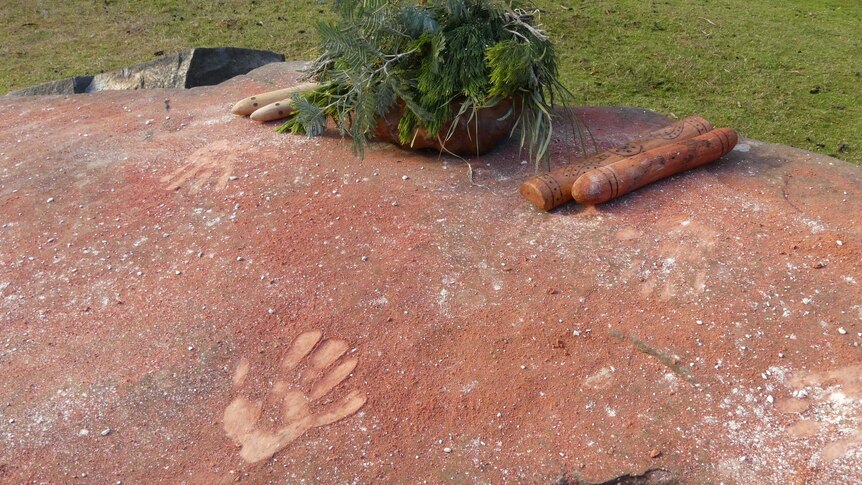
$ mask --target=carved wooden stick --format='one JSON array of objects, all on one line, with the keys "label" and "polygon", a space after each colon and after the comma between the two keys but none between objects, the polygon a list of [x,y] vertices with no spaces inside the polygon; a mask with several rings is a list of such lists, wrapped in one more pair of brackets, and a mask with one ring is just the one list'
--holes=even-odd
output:
[{"label": "carved wooden stick", "polygon": [[712,125],[704,118],[695,116],[683,119],[664,128],[643,135],[634,141],[571,164],[561,169],[529,179],[520,186],[520,194],[539,209],[547,211],[571,201],[571,188],[575,181],[582,175],[592,169],[609,164],[651,149],[694,137],[712,130]]},{"label": "carved wooden stick", "polygon": [[606,202],[656,181],[695,167],[712,162],[729,153],[737,143],[737,134],[729,128],[720,128],[682,142],[657,148],[589,171],[578,178],[573,185],[571,193],[575,201],[582,204],[593,205]]},{"label": "carved wooden stick", "polygon": [[287,88],[259,94],[244,99],[236,103],[232,109],[232,113],[240,115],[249,115],[262,107],[291,98],[296,93],[311,91],[319,86],[317,83],[309,82]]}]

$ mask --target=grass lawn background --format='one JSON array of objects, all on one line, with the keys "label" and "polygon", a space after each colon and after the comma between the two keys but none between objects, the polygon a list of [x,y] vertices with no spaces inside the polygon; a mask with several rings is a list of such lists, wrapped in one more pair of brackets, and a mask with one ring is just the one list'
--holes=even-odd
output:
[{"label": "grass lawn background", "polygon": [[[862,0],[581,0],[536,0],[531,4],[542,9],[540,20],[557,44],[563,82],[576,94],[580,105],[635,105],[680,118],[699,113],[718,126],[731,126],[745,136],[800,147],[862,164]],[[315,57],[314,21],[329,17],[329,2],[317,0],[255,1],[102,0],[98,1],[6,0],[0,3],[0,39],[4,56],[0,69],[0,93],[49,80],[110,70],[154,59],[159,51],[166,53],[194,46],[234,46],[267,49],[286,54],[288,59],[309,59]]]}]

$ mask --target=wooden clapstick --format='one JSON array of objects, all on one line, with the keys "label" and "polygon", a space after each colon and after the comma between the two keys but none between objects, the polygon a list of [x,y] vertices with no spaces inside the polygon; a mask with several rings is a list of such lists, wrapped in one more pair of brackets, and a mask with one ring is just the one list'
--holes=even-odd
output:
[{"label": "wooden clapstick", "polygon": [[284,99],[265,106],[251,113],[250,118],[255,121],[263,122],[276,120],[288,117],[293,114],[294,110],[290,99]]},{"label": "wooden clapstick", "polygon": [[573,185],[571,195],[578,203],[592,205],[603,203],[630,192],[656,181],[695,167],[715,161],[730,152],[737,143],[737,134],[729,128],[720,128],[688,140],[654,149],[589,171],[578,178]]},{"label": "wooden clapstick", "polygon": [[636,140],[571,164],[561,169],[529,179],[521,185],[519,190],[522,196],[539,209],[547,211],[571,201],[571,187],[580,176],[592,169],[609,164],[651,149],[694,137],[712,130],[712,125],[702,117],[695,116],[683,119],[664,128],[644,134]]},{"label": "wooden clapstick", "polygon": [[309,82],[287,88],[255,95],[244,99],[236,103],[232,109],[232,113],[240,115],[250,115],[261,107],[291,98],[293,94],[310,91],[318,87],[318,83]]}]

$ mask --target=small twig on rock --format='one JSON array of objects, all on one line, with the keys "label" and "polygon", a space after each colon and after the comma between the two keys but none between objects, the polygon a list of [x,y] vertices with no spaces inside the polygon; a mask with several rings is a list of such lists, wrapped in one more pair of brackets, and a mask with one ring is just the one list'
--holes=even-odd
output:
[{"label": "small twig on rock", "polygon": [[687,382],[693,385],[697,385],[696,379],[687,368],[679,364],[676,358],[669,354],[651,346],[645,342],[638,339],[633,335],[625,336],[621,333],[617,331],[613,331],[610,335],[622,341],[628,340],[638,351],[656,358],[664,365]]}]

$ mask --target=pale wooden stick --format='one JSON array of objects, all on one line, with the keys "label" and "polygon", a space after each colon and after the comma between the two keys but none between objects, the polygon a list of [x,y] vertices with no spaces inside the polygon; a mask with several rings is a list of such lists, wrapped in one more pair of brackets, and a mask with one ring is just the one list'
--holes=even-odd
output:
[{"label": "pale wooden stick", "polygon": [[232,113],[240,115],[249,115],[261,108],[274,103],[289,99],[295,94],[310,91],[318,87],[318,83],[309,82],[287,88],[255,95],[244,99],[236,103],[232,109]]},{"label": "pale wooden stick", "polygon": [[252,120],[262,122],[271,121],[286,118],[292,115],[295,111],[291,103],[291,99],[286,99],[269,104],[251,113],[250,118]]}]

